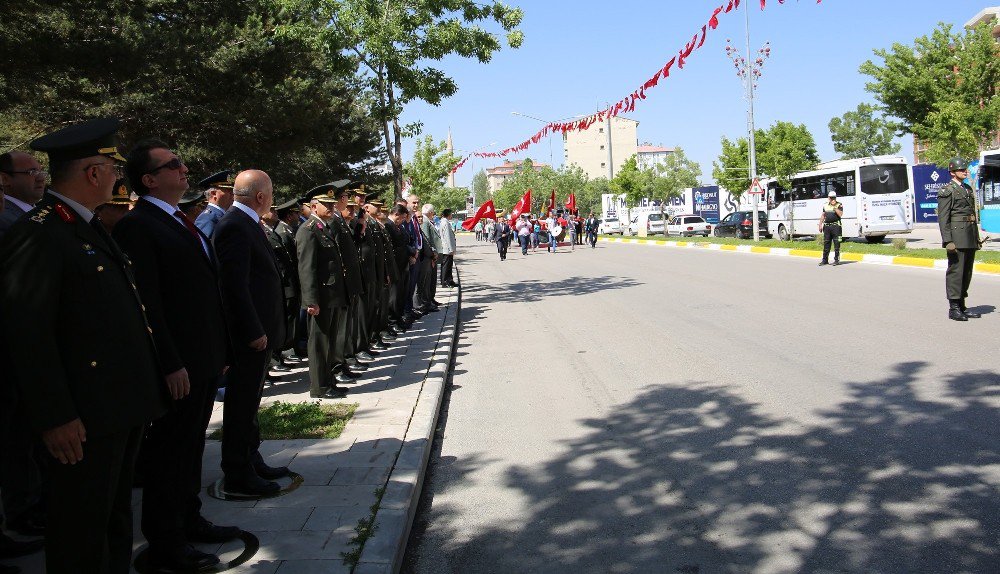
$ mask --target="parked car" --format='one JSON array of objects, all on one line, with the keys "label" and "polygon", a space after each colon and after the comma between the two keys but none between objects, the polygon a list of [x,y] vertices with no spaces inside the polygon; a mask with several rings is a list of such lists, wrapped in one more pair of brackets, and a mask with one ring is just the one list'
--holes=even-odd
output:
[{"label": "parked car", "polygon": [[663,220],[663,214],[656,212],[642,212],[633,217],[628,230],[630,235],[637,236],[640,228],[645,228],[647,235],[663,234],[664,229]]},{"label": "parked car", "polygon": [[[752,211],[739,211],[730,214],[724,217],[715,228],[713,234],[717,237],[735,237],[744,239],[748,239],[752,238]],[[758,216],[759,238],[769,237],[767,222],[767,214],[763,211],[758,211]]]},{"label": "parked car", "polygon": [[668,222],[667,229],[667,235],[689,236],[700,235],[707,237],[711,231],[711,225],[706,222],[701,216],[689,215],[679,215],[674,217]]},{"label": "parked car", "polygon": [[624,229],[621,221],[616,218],[606,218],[599,223],[598,230],[598,234],[607,234],[605,235],[615,234],[624,235]]}]

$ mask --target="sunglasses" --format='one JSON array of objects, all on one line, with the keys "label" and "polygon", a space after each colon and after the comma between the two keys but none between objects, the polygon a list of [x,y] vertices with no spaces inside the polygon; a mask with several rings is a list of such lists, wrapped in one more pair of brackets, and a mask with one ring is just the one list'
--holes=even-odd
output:
[{"label": "sunglasses", "polygon": [[149,171],[145,173],[151,175],[163,169],[178,170],[185,165],[183,161],[179,158],[175,157],[169,161]]}]

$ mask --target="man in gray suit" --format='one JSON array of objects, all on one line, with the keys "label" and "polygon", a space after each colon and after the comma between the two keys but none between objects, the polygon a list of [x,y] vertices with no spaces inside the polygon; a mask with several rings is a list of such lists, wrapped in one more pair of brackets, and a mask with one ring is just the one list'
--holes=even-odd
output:
[{"label": "man in gray suit", "polygon": [[454,280],[453,270],[454,256],[457,247],[455,231],[452,226],[451,209],[444,209],[442,212],[442,217],[439,223],[439,230],[441,237],[442,247],[440,254],[442,259],[441,268],[440,279],[442,287],[453,287],[457,286]]},{"label": "man in gray suit", "polygon": [[430,267],[424,277],[423,290],[424,296],[423,298],[426,304],[436,307],[440,305],[435,299],[438,277],[437,266],[439,255],[442,251],[442,240],[440,232],[434,221],[434,217],[436,213],[435,207],[429,203],[422,207],[423,220],[421,222],[421,230],[426,237],[433,251],[433,255],[430,262]]},{"label": "man in gray suit", "polygon": [[47,173],[43,170],[39,162],[30,154],[18,151],[11,151],[0,155],[0,186],[4,193],[4,208],[0,215],[0,237],[23,215],[32,209],[44,194]]}]

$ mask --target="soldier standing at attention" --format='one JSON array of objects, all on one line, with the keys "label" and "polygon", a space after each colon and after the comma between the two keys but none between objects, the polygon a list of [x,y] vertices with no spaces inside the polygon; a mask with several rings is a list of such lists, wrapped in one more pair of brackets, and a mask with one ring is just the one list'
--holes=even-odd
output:
[{"label": "soldier standing at attention", "polygon": [[963,181],[968,175],[968,163],[959,158],[955,158],[948,162],[952,180],[939,191],[937,213],[942,242],[947,251],[948,265],[946,275],[946,292],[949,303],[949,318],[956,321],[966,321],[970,318],[979,318],[981,314],[969,312],[965,304],[975,262],[975,253],[980,247],[976,201],[974,192],[970,186]]},{"label": "soldier standing at attention", "polygon": [[205,196],[208,201],[208,205],[204,212],[199,215],[195,222],[196,227],[211,239],[215,227],[234,202],[232,172],[231,170],[223,170],[204,179],[197,183],[199,187],[205,189]]},{"label": "soldier standing at attention", "polygon": [[832,242],[834,249],[834,260],[833,265],[839,265],[840,253],[840,239],[842,234],[841,219],[843,216],[843,204],[837,201],[837,194],[833,191],[828,192],[828,203],[823,205],[823,212],[821,216],[819,226],[824,238],[823,256],[819,265],[822,266],[829,264],[829,255]]},{"label": "soldier standing at attention", "polygon": [[[149,327],[128,260],[94,215],[93,210],[110,199],[115,181],[124,175],[115,141],[118,119],[94,119],[58,130],[31,142],[32,149],[49,153],[51,188],[31,211],[11,227],[0,249],[0,299],[4,300],[3,332],[24,409],[33,429],[39,433],[50,455],[46,533],[46,571],[50,574],[128,573],[133,545],[131,500],[134,464],[144,426],[166,410],[166,386],[161,375]],[[108,328],[107,317],[115,317],[114,328]],[[45,350],[45,360],[38,360],[40,348]]]}]

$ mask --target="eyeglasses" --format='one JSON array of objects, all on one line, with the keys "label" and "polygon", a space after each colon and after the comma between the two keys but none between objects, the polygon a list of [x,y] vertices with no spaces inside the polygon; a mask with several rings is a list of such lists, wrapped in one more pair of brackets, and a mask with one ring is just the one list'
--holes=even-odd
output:
[{"label": "eyeglasses", "polygon": [[42,169],[32,168],[33,169],[18,171],[8,171],[4,170],[4,172],[10,175],[23,174],[27,175],[31,177],[36,177],[40,176],[44,177],[48,175],[48,172]]},{"label": "eyeglasses", "polygon": [[115,174],[118,179],[125,177],[125,166],[115,163],[101,163],[99,164],[90,164],[85,167],[84,172],[92,167],[112,167]]},{"label": "eyeglasses", "polygon": [[169,161],[145,173],[151,175],[163,169],[178,170],[185,165],[183,161],[179,158],[175,157]]}]

